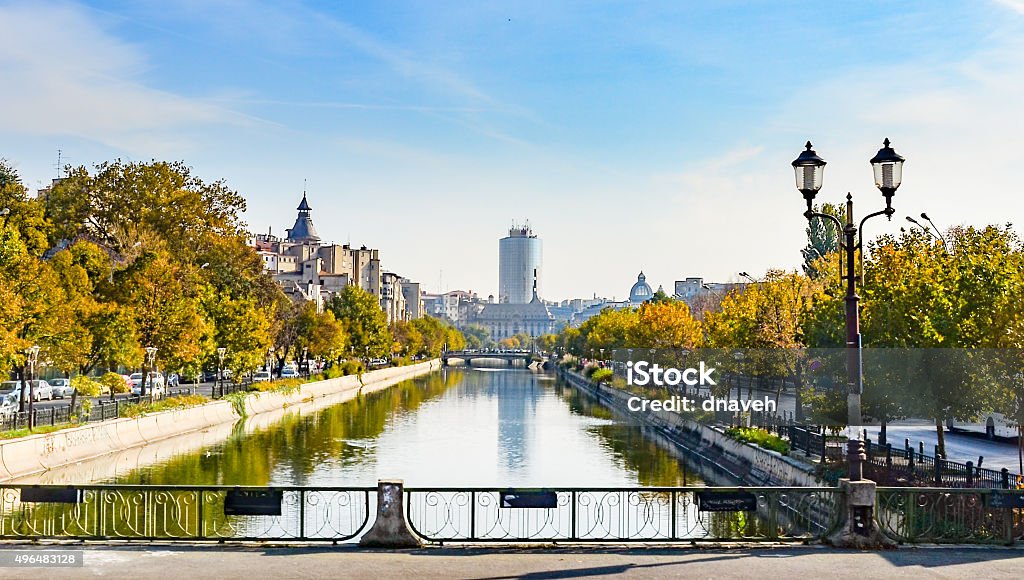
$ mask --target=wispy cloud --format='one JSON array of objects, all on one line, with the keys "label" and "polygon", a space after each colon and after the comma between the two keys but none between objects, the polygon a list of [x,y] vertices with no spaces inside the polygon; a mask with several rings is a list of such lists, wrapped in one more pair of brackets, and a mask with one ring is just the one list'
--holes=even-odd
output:
[{"label": "wispy cloud", "polygon": [[1024,0],[995,0],[997,4],[1000,4],[1023,15],[1024,15]]},{"label": "wispy cloud", "polygon": [[101,143],[132,154],[150,156],[187,147],[190,141],[181,130],[206,124],[251,123],[252,119],[213,104],[147,86],[141,79],[147,69],[146,59],[140,49],[117,39],[97,24],[88,13],[74,6],[31,3],[0,6],[0,22],[4,22],[4,32],[0,37],[0,71],[5,87],[0,93],[0,130],[23,135],[70,135]]}]

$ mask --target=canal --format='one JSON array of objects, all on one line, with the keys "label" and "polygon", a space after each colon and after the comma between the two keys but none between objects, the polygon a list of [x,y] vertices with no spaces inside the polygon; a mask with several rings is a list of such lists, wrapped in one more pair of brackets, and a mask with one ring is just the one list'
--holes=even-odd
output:
[{"label": "canal", "polygon": [[108,482],[144,484],[204,484],[338,486],[371,486],[383,478],[403,478],[411,486],[588,487],[698,485],[702,483],[680,459],[646,438],[639,427],[616,422],[609,411],[550,375],[522,369],[447,368],[309,415],[291,414],[262,430],[238,429],[222,443],[173,457],[147,467],[122,474]]}]

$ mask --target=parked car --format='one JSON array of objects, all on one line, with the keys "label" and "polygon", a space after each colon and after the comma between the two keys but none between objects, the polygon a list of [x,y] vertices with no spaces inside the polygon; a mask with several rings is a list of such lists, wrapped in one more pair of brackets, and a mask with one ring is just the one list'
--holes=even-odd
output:
[{"label": "parked car", "polygon": [[[30,388],[31,396],[33,401],[39,401],[44,399],[49,400],[53,400],[53,390],[47,381],[43,380],[32,380],[28,382]],[[0,389],[0,395],[12,392],[19,396],[21,391],[19,381],[5,381]]]},{"label": "parked car", "polygon": [[[156,372],[152,372],[148,374],[147,385],[147,394],[152,394],[155,396],[161,396],[164,394],[166,381],[162,373]],[[142,373],[134,373],[131,375],[132,385],[131,394],[136,395],[141,394]]]},{"label": "parked car", "polygon": [[21,386],[19,381],[4,381],[0,383],[0,397],[5,397],[12,394],[16,396],[20,393]]},{"label": "parked car", "polygon": [[300,376],[297,370],[293,367],[285,367],[281,373],[281,378],[297,378]]},{"label": "parked car", "polygon": [[167,376],[167,387],[179,387],[179,375],[176,373],[172,373]]},{"label": "parked car", "polygon": [[74,390],[69,379],[63,378],[55,378],[47,381],[51,386],[53,393],[53,398],[60,399],[72,396]]},{"label": "parked car", "polygon": [[256,371],[253,376],[253,382],[271,382],[271,376],[269,371]]},{"label": "parked car", "polygon": [[16,415],[19,411],[19,399],[16,394],[11,394],[0,396],[0,421],[8,420]]}]

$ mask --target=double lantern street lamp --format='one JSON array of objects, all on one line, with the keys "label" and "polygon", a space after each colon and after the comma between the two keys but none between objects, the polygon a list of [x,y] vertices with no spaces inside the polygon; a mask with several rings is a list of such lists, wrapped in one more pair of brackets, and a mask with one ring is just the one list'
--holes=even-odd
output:
[{"label": "double lantern street lamp", "polygon": [[883,146],[869,162],[873,169],[875,184],[885,198],[885,209],[866,215],[857,226],[853,220],[853,206],[852,195],[847,194],[846,219],[845,224],[833,215],[813,211],[813,201],[822,186],[823,169],[827,162],[817,155],[809,140],[805,149],[792,163],[795,173],[797,189],[802,193],[807,205],[804,215],[809,221],[816,217],[831,220],[842,234],[839,245],[842,252],[840,266],[840,280],[846,282],[845,310],[848,388],[848,423],[850,431],[847,447],[850,481],[862,480],[862,463],[866,456],[857,432],[861,422],[861,395],[863,391],[862,345],[859,324],[859,297],[856,292],[856,286],[859,276],[855,269],[857,251],[863,251],[863,226],[871,218],[884,215],[890,220],[895,211],[891,206],[892,198],[901,183],[904,158],[891,148],[889,139],[884,139]]},{"label": "double lantern street lamp", "polygon": [[[27,403],[28,405],[28,426],[30,430],[35,426],[34,407],[33,403],[34,397],[34,391],[38,394],[38,386],[34,387],[33,383],[36,378],[36,366],[38,361],[38,357],[41,347],[36,345],[26,349],[26,363],[29,368],[28,389]],[[24,391],[22,391],[19,403],[20,408],[19,411],[24,411],[26,399]]]},{"label": "double lantern street lamp", "polygon": [[151,384],[155,371],[155,361],[158,348],[150,346],[145,348],[145,358],[146,364],[145,373],[142,377],[140,391],[140,396],[146,396],[147,379]]},{"label": "double lantern street lamp", "polygon": [[218,357],[217,382],[221,389],[223,389],[223,373],[224,361],[227,350],[227,347],[219,347],[216,349]]}]

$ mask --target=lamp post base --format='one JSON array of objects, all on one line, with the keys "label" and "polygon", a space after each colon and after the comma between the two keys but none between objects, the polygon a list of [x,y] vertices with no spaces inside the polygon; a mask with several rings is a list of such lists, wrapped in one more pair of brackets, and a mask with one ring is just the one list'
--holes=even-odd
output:
[{"label": "lamp post base", "polygon": [[872,550],[895,549],[898,544],[883,535],[875,524],[874,517],[876,490],[875,482],[867,480],[852,481],[844,478],[839,480],[839,488],[844,491],[846,519],[838,531],[827,539],[827,543],[838,548]]}]

